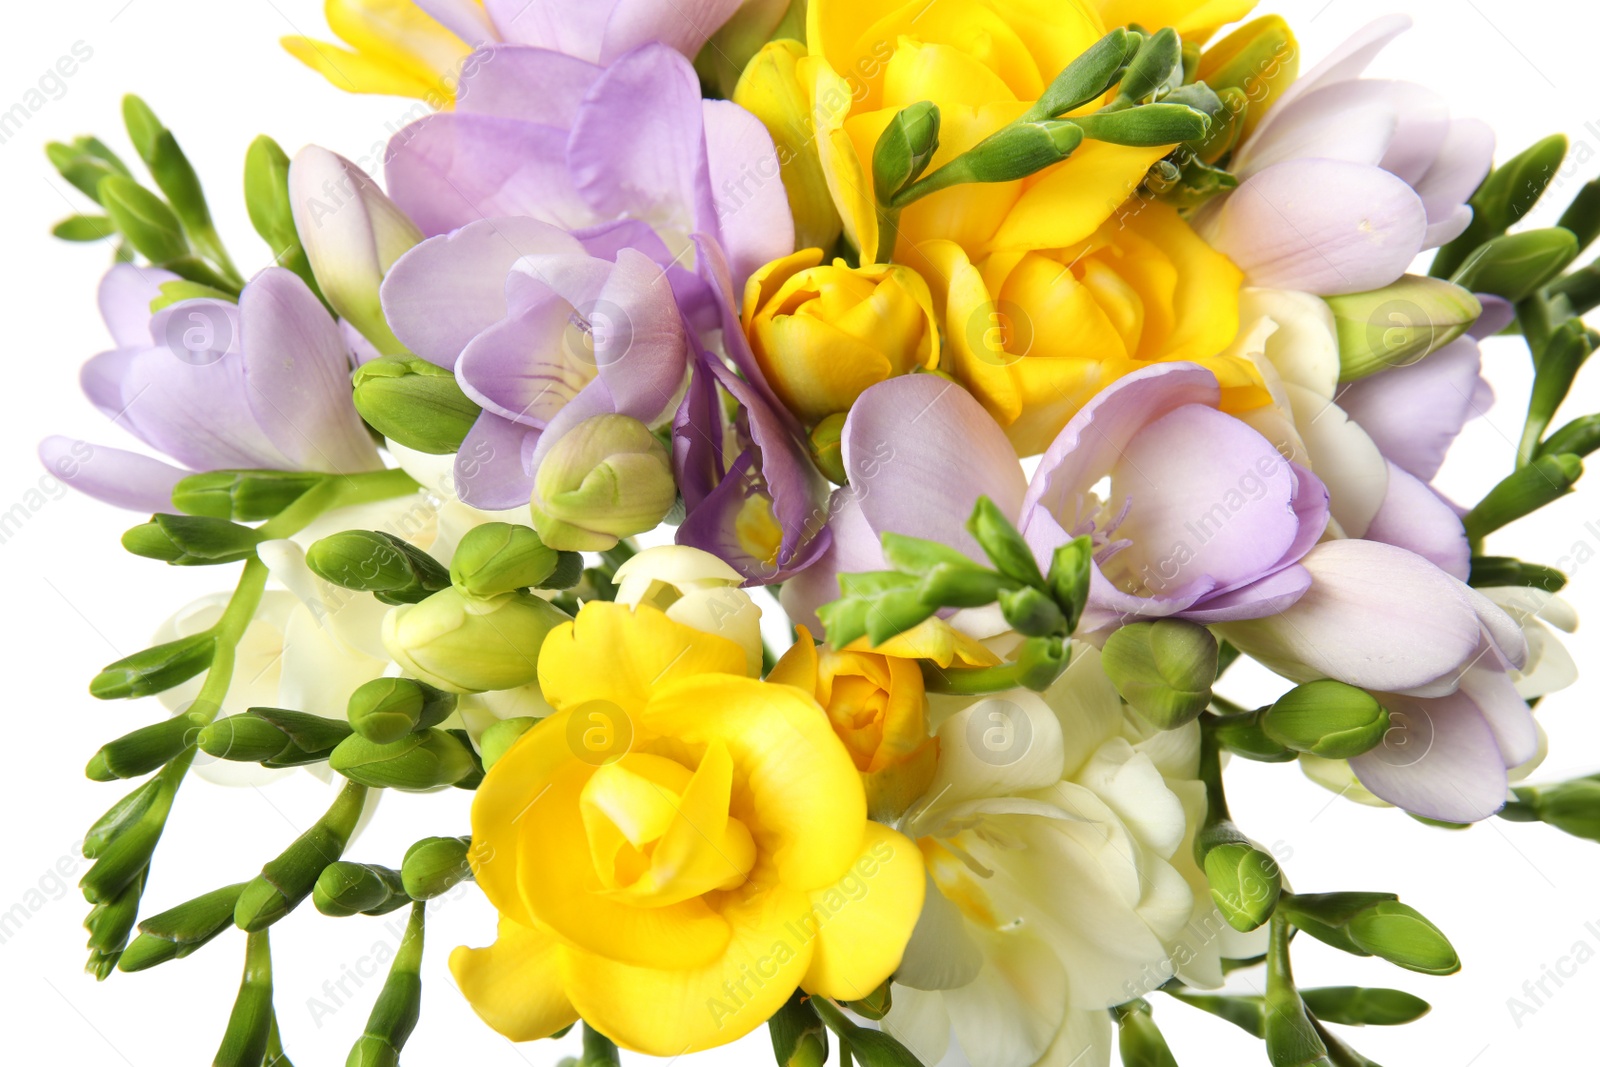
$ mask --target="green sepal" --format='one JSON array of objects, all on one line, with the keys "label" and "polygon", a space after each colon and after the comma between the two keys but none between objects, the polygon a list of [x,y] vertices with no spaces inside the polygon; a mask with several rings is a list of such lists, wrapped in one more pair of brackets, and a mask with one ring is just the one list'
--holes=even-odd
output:
[{"label": "green sepal", "polygon": [[827,1062],[828,1046],[825,1029],[821,1019],[807,994],[797,990],[784,1005],[767,1022],[777,1067],[820,1067]]},{"label": "green sepal", "polygon": [[1583,463],[1577,456],[1565,454],[1555,455],[1545,454],[1508,476],[1495,486],[1463,519],[1463,524],[1470,541],[1476,545],[1488,534],[1532,513],[1570,493],[1583,471]]},{"label": "green sepal", "polygon": [[99,199],[107,215],[137,252],[156,265],[167,265],[188,256],[189,246],[178,217],[165,202],[130,178],[112,175],[103,179],[99,187]]},{"label": "green sepal", "polygon": [[102,746],[89,761],[85,774],[91,780],[105,782],[142,776],[156,770],[194,744],[200,728],[185,715],[176,715],[130,732]]},{"label": "green sepal", "polygon": [[1474,212],[1472,222],[1457,238],[1439,249],[1430,270],[1433,277],[1449,277],[1481,245],[1506,231],[1530,212],[1559,172],[1569,146],[1565,135],[1554,135],[1538,142],[1490,173],[1468,203]]},{"label": "green sepal", "polygon": [[236,925],[249,932],[261,931],[288,914],[310,894],[323,868],[339,859],[355,828],[365,804],[367,787],[348,781],[327,813],[276,857],[265,864],[260,875],[246,885],[238,900],[234,915]]},{"label": "green sepal", "polygon": [[1031,549],[1013,524],[987,496],[981,496],[965,526],[1001,574],[1015,581],[1043,590],[1047,588]]},{"label": "green sepal", "polygon": [[1557,592],[1567,584],[1567,576],[1558,569],[1509,557],[1473,556],[1467,584],[1476,588],[1503,586],[1513,586],[1539,588],[1551,593]]},{"label": "green sepal", "polygon": [[117,968],[128,973],[143,970],[171,960],[184,958],[208,943],[223,931],[233,926],[233,915],[237,900],[246,883],[241,882],[214,890],[144,920],[138,924],[139,934],[122,954]]},{"label": "green sepal", "polygon": [[325,481],[327,476],[318,473],[268,470],[219,470],[192,475],[180,480],[174,488],[172,496],[174,507],[191,515],[244,522],[254,522],[274,518],[310,490]]},{"label": "green sepal", "polygon": [[129,529],[122,537],[122,546],[134,555],[159,560],[175,566],[202,566],[235,563],[252,557],[263,536],[258,530],[223,519],[201,516],[157,513],[148,522]]}]

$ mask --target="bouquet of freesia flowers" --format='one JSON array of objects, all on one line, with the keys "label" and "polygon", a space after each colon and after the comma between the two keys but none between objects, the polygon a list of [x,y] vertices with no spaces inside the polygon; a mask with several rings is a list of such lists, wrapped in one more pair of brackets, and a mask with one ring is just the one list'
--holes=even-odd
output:
[{"label": "bouquet of freesia flowers", "polygon": [[[147,726],[104,744],[87,765],[94,781],[140,779],[87,833],[90,970],[101,978],[176,961],[235,926],[246,932],[244,977],[215,1062],[233,1067],[288,1063],[272,1002],[271,928],[307,902],[326,917],[411,912],[352,1065],[394,1064],[419,1017],[426,902],[471,879],[500,914],[497,941],[450,952],[455,984],[488,1026],[518,1042],[584,1029],[583,1065],[616,1063],[617,1047],[675,1058],[769,1027],[778,1064],[1051,1066],[1172,1064],[1158,1012],[1209,1011],[1262,1038],[1273,1065],[1368,1065],[1331,1027],[1413,1021],[1428,1005],[1396,989],[1299,987],[1289,957],[1297,935],[1429,975],[1459,968],[1451,942],[1420,911],[1367,883],[1296,887],[1228,809],[1223,771],[1235,759],[1287,764],[1346,798],[1451,827],[1498,815],[1600,839],[1600,779],[1525,785],[1544,753],[1534,705],[1577,675],[1553,629],[1573,628],[1557,569],[1490,553],[1488,536],[1571,491],[1600,436],[1600,416],[1553,420],[1599,336],[1579,318],[1600,302],[1600,266],[1573,266],[1600,231],[1600,183],[1583,188],[1554,228],[1518,227],[1563,164],[1561,137],[1493,166],[1493,133],[1420,85],[1361,77],[1406,19],[1376,22],[1329,56],[1302,63],[1291,26],[1243,0],[328,0],[337,46],[293,37],[285,46],[340,88],[423,98],[382,159],[383,182],[330,150],[255,141],[244,166],[249,217],[271,254],[248,276],[227,253],[180,142],[141,99],[126,100],[127,136],[148,178],[93,136],[50,146],[51,163],[95,205],[55,233],[116,248],[99,300],[115,346],[84,365],[83,391],[145,451],[51,437],[40,456],[56,476],[104,502],[151,515],[122,538],[134,556],[232,573],[233,590],[191,603],[89,685],[97,699],[157,698]],[[328,813],[241,884],[195,886],[192,900],[144,900],[147,870],[187,776],[258,783],[301,766],[343,783]],[[1477,342],[1507,332],[1525,340],[1537,374],[1506,477],[1469,507],[1431,487],[1456,434],[1491,402]],[[470,825],[377,863],[345,858],[378,791],[475,790]],[[1228,701],[1225,671],[1244,656],[1282,677],[1281,696],[1263,708]],[[1226,972],[1260,966],[1259,995],[1219,994]],[[788,619],[766,630],[751,588],[777,592]]]}]

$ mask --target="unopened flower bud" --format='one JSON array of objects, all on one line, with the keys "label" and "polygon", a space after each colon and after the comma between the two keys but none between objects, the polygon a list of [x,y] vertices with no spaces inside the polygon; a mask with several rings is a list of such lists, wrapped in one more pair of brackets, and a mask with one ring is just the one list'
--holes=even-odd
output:
[{"label": "unopened flower bud", "polygon": [[427,900],[441,895],[465,879],[471,877],[471,869],[467,858],[471,842],[469,837],[433,837],[418,841],[407,850],[402,863],[401,874],[405,891],[414,900]]},{"label": "unopened flower bud", "polygon": [[1117,80],[1131,59],[1137,54],[1140,38],[1121,27],[1113,30],[1077,57],[1054,79],[1027,114],[1028,119],[1054,118],[1076,109],[1102,96]]},{"label": "unopened flower bud", "polygon": [[520,738],[540,720],[529,716],[518,716],[497,721],[486,728],[479,740],[480,757],[487,772]]},{"label": "unopened flower bud", "polygon": [[1247,136],[1266,114],[1277,98],[1298,77],[1300,52],[1297,40],[1287,22],[1279,15],[1268,15],[1246,23],[1213,44],[1202,53],[1196,73],[1198,80],[1219,93],[1234,92],[1242,94],[1247,101],[1243,133]]},{"label": "unopened flower bud", "polygon": [[456,710],[457,696],[413,679],[399,678],[378,678],[363,684],[351,694],[346,709],[351,727],[366,740],[380,744],[388,744],[402,739],[416,730],[430,728],[443,722]]},{"label": "unopened flower bud", "polygon": [[113,175],[103,179],[98,188],[99,199],[108,216],[135,251],[153,263],[164,264],[186,257],[190,245],[184,235],[181,223],[170,207],[159,197],[145,189],[132,179],[121,175]]},{"label": "unopened flower bud", "polygon": [[1532,809],[1534,817],[1571,835],[1591,841],[1600,841],[1600,781],[1590,778],[1580,778],[1553,785],[1515,788],[1514,792],[1520,802]]},{"label": "unopened flower bud", "polygon": [[1066,629],[1070,633],[1075,631],[1087,601],[1092,571],[1093,548],[1091,537],[1081,536],[1055,548],[1046,581],[1053,598],[1064,614]]},{"label": "unopened flower bud", "polygon": [[1255,930],[1270,918],[1280,896],[1282,887],[1279,865],[1272,856],[1245,842],[1226,842],[1211,849],[1205,856],[1204,867],[1213,901],[1226,921],[1238,931]]},{"label": "unopened flower bud", "polygon": [[311,488],[324,480],[325,475],[303,472],[264,470],[223,470],[191,475],[179,481],[172,492],[173,505],[186,514],[245,522],[252,522],[273,518]]},{"label": "unopened flower bud", "polygon": [[1378,902],[1356,913],[1349,921],[1347,928],[1350,939],[1361,949],[1406,969],[1433,975],[1453,974],[1460,969],[1460,961],[1456,952],[1442,932],[1413,908],[1396,900]]},{"label": "unopened flower bud", "polygon": [[246,883],[238,883],[215,890],[148,918],[139,923],[140,934],[127,947],[118,963],[118,970],[134,972],[189,955],[232,926],[235,905]]},{"label": "unopened flower bud", "polygon": [[821,1019],[806,997],[798,991],[769,1021],[769,1031],[777,1064],[781,1067],[823,1067],[828,1057],[826,1030]]},{"label": "unopened flower bud", "polygon": [[452,558],[450,570],[453,584],[463,592],[474,596],[485,597],[541,585],[557,569],[560,553],[544,544],[536,532],[528,527],[500,522],[492,522],[473,527],[461,540]]},{"label": "unopened flower bud", "polygon": [[404,791],[427,791],[455,784],[474,772],[477,767],[471,752],[457,738],[442,730],[428,729],[409,734],[394,742],[380,745],[356,733],[341,743],[329,756],[329,768],[353,781],[375,788],[392,788]]},{"label": "unopened flower bud", "polygon": [[1338,986],[1306,989],[1300,991],[1307,1008],[1322,1022],[1344,1025],[1402,1025],[1419,1019],[1430,1010],[1430,1005],[1419,997],[1399,989]]},{"label": "unopened flower bud", "polygon": [[897,112],[877,140],[872,159],[873,184],[877,199],[886,204],[905,186],[919,178],[932,159],[939,145],[940,109],[930,101],[921,101]]},{"label": "unopened flower bud", "polygon": [[310,894],[323,868],[341,856],[364,810],[367,788],[353,781],[347,782],[327,813],[276,857],[265,864],[260,875],[244,886],[234,909],[234,924],[253,934],[264,930],[294,909]]},{"label": "unopened flower bud", "polygon": [[398,1067],[401,1052],[420,1015],[422,988],[420,973],[424,937],[425,907],[419,902],[413,905],[407,926],[382,989],[362,1034],[353,1047],[346,1061],[346,1067]]},{"label": "unopened flower bud", "polygon": [[343,917],[358,914],[381,915],[409,903],[397,871],[377,865],[339,861],[328,865],[322,870],[313,889],[313,904],[319,913],[332,917]]},{"label": "unopened flower bud", "polygon": [[1297,752],[1306,752],[1328,759],[1350,759],[1369,751],[1381,743],[1389,727],[1390,715],[1371,694],[1338,681],[1323,679],[1298,686],[1267,708],[1260,720],[1261,728],[1270,738]]},{"label": "unopened flower bud", "polygon": [[1469,255],[1452,277],[1452,281],[1473,291],[1493,294],[1515,303],[1533,294],[1561,273],[1578,256],[1580,249],[1576,236],[1560,226],[1497,236]]},{"label": "unopened flower bud", "polygon": [[293,742],[280,730],[265,720],[248,714],[218,718],[200,730],[197,739],[200,749],[211,757],[238,762],[267,762],[295,749]]},{"label": "unopened flower bud", "polygon": [[1066,623],[1065,617],[1052,598],[1039,590],[1030,586],[1019,589],[1001,591],[998,600],[1004,619],[1016,631],[1027,636],[1042,636],[1064,632]]},{"label": "unopened flower bud", "polygon": [[1117,105],[1127,105],[1151,96],[1164,88],[1174,88],[1182,73],[1182,40],[1173,28],[1167,27],[1146,38],[1127,68],[1118,87]]},{"label": "unopened flower bud", "polygon": [[1377,372],[1413,364],[1463,335],[1482,313],[1482,305],[1472,291],[1444,280],[1407,274],[1383,289],[1325,298],[1333,312],[1339,346],[1341,382],[1354,381]]},{"label": "unopened flower bud", "polygon": [[1151,147],[1197,141],[1205,137],[1210,128],[1211,119],[1208,113],[1182,103],[1163,102],[1107,113],[1083,116],[1073,119],[1085,138],[1125,146]]},{"label": "unopened flower bud", "polygon": [[122,537],[123,548],[141,557],[161,560],[175,566],[228,564],[250,558],[262,538],[257,530],[222,519],[189,515],[155,514],[149,522],[129,529]]},{"label": "unopened flower bud", "polygon": [[968,182],[1007,182],[1022,179],[1068,158],[1084,140],[1084,132],[1076,123],[1060,120],[1042,120],[1005,126],[953,161]]},{"label": "unopened flower bud", "polygon": [[195,743],[198,728],[187,716],[179,715],[129,733],[108,743],[95,753],[86,767],[86,776],[95,781],[104,782],[141,776],[157,769]]},{"label": "unopened flower bud", "polygon": [[987,496],[978,499],[965,527],[983,549],[1000,573],[1022,584],[1043,587],[1044,581],[1030,547],[1015,526]]},{"label": "unopened flower bud", "polygon": [[387,356],[362,364],[353,374],[353,402],[364,420],[387,438],[426,454],[443,455],[458,452],[466,435],[482,411],[460,388],[453,371],[414,357]]},{"label": "unopened flower bud", "polygon": [[811,459],[821,473],[837,486],[847,485],[848,476],[843,463],[842,452],[843,429],[847,416],[843,413],[835,413],[822,420],[810,432],[808,442]]},{"label": "unopened flower bud", "polygon": [[289,169],[289,190],[296,229],[320,289],[330,305],[383,354],[404,354],[405,350],[388,325],[380,303],[380,284],[396,259],[423,239],[421,231],[358,166],[328,150],[309,145],[296,155]]},{"label": "unopened flower bud", "polygon": [[667,515],[676,500],[676,487],[666,449],[642,422],[623,415],[599,415],[582,422],[561,438],[543,459],[536,475],[532,506],[533,524],[545,544],[557,549],[575,551],[610,549],[622,538],[654,529]]},{"label": "unopened flower bud", "polygon": [[402,605],[389,612],[383,623],[382,638],[385,649],[406,672],[438,688],[457,693],[512,689],[536,681],[539,650],[547,634],[570,617],[544,600],[524,593],[508,593],[487,599],[473,598],[447,587],[415,605]]},{"label": "unopened flower bud", "polygon": [[306,564],[317,575],[330,583],[352,590],[371,592],[381,601],[392,604],[416,603],[449,585],[449,572],[430,556],[394,535],[379,531],[349,530],[323,538],[312,544],[306,553]]},{"label": "unopened flower bud", "polygon": [[617,587],[615,602],[632,606],[645,605],[659,609],[676,622],[732,641],[744,648],[748,670],[758,676],[762,659],[760,627],[761,610],[741,587],[744,578],[724,561],[706,551],[686,546],[661,546],[640,551],[618,567],[613,577]]},{"label": "unopened flower bud", "polygon": [[1181,620],[1163,619],[1130,624],[1114,632],[1104,646],[1100,662],[1125,701],[1150,723],[1162,729],[1174,729],[1194,720],[1209,704],[1218,666],[1218,644],[1207,628]]},{"label": "unopened flower bud", "polygon": [[1571,492],[1574,485],[1583,472],[1583,461],[1576,456],[1568,454],[1545,454],[1498,482],[1462,520],[1469,540],[1479,541],[1488,534],[1534,512]]}]

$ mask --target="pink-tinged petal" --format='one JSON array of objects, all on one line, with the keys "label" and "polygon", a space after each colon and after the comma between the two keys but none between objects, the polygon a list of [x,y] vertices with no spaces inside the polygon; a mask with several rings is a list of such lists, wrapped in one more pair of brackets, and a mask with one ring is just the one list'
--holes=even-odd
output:
[{"label": "pink-tinged petal", "polygon": [[457,495],[465,503],[480,510],[497,511],[527,506],[531,498],[534,480],[523,460],[524,442],[534,431],[485,410],[479,417],[467,435],[455,460],[455,487]]},{"label": "pink-tinged petal", "polygon": [[1504,763],[1508,768],[1518,766],[1534,758],[1539,748],[1538,728],[1531,709],[1517,691],[1515,683],[1505,671],[1479,665],[1469,672],[1462,682],[1461,691],[1475,702],[1494,736]]},{"label": "pink-tinged petal", "polygon": [[173,509],[171,495],[176,483],[191,473],[147,456],[61,436],[52,436],[43,440],[38,447],[39,459],[50,473],[64,483],[96,499],[120,508],[143,512],[167,512]]},{"label": "pink-tinged petal", "polygon": [[694,232],[697,220],[711,215],[699,81],[691,65],[679,54],[661,45],[646,45],[617,60],[590,88],[571,131],[567,152],[573,184],[598,219],[630,216],[679,233]]},{"label": "pink-tinged petal", "polygon": [[1401,548],[1372,541],[1338,540],[1317,545],[1300,563],[1312,574],[1312,588],[1287,610],[1273,617],[1224,625],[1221,632],[1236,645],[1280,674],[1298,681],[1327,677],[1377,691],[1438,695],[1453,691],[1465,666],[1472,661],[1483,641],[1479,618],[1466,587],[1423,558]]},{"label": "pink-tinged petal", "polygon": [[1516,314],[1514,305],[1500,296],[1492,294],[1475,294],[1483,308],[1482,314],[1468,332],[1468,336],[1476,340],[1481,340],[1495,335],[1515,320]]},{"label": "pink-tinged petal", "polygon": [[414,0],[415,5],[467,44],[475,46],[498,39],[498,35],[482,5],[474,0]]},{"label": "pink-tinged petal", "polygon": [[542,428],[594,378],[592,355],[583,348],[572,327],[573,307],[553,294],[540,304],[532,302],[478,334],[464,349],[457,367],[457,379],[465,394],[487,411],[530,428]]},{"label": "pink-tinged petal", "polygon": [[1181,612],[1184,619],[1207,625],[1259,618],[1280,614],[1300,599],[1311,586],[1313,578],[1306,568],[1297,564],[1283,568],[1257,581],[1220,595],[1204,597],[1203,602]]},{"label": "pink-tinged petal", "polygon": [[1429,168],[1413,185],[1423,200],[1431,223],[1447,219],[1469,199],[1489,172],[1496,142],[1495,134],[1489,125],[1477,119],[1457,119],[1450,122],[1445,136]]},{"label": "pink-tinged petal", "polygon": [[1395,545],[1420,555],[1454,577],[1466,581],[1470,570],[1470,550],[1462,522],[1454,510],[1429,487],[1391,462],[1387,494],[1382,505],[1365,532],[1366,539]]},{"label": "pink-tinged petal", "polygon": [[487,217],[527,216],[570,230],[594,221],[593,214],[573,187],[566,160],[567,130],[507,119],[472,114],[442,113],[427,116],[406,127],[390,141],[385,173],[390,196],[427,236],[443,234]]},{"label": "pink-tinged petal", "polygon": [[580,308],[591,324],[598,372],[615,402],[615,410],[649,424],[657,422],[679,395],[687,372],[688,342],[667,275],[646,256],[629,248],[619,252],[616,264],[591,308]]},{"label": "pink-tinged petal", "polygon": [[506,281],[514,265],[525,256],[543,253],[581,254],[581,245],[566,232],[532,218],[481,219],[449,234],[428,239],[401,256],[384,279],[381,292],[385,316],[395,334],[412,353],[441,366],[453,368],[463,349],[477,334],[507,316]]},{"label": "pink-tinged petal", "polygon": [[742,292],[746,280],[758,267],[794,252],[794,223],[781,177],[772,138],[761,121],[745,109],[729,101],[703,101],[703,110],[709,177],[714,202],[715,218],[700,221],[702,229],[717,228],[728,257],[735,292]]},{"label": "pink-tinged petal", "polygon": [[1449,106],[1442,96],[1415,82],[1363,79],[1346,85],[1354,90],[1349,98],[1353,107],[1368,101],[1387,103],[1400,119],[1395,135],[1380,165],[1413,186],[1427,174],[1444,146],[1450,129]]},{"label": "pink-tinged petal", "polygon": [[866,390],[852,407],[845,425],[842,445],[845,470],[866,520],[878,534],[893,532],[943,543],[981,561],[985,555],[964,527],[979,496],[988,496],[1007,517],[1019,516],[1027,487],[1017,454],[993,419],[963,387],[937,375],[913,375],[889,379]]},{"label": "pink-tinged petal", "polygon": [[1407,15],[1393,14],[1378,18],[1345,40],[1327,56],[1288,87],[1254,132],[1253,138],[1261,138],[1276,125],[1277,117],[1298,99],[1324,87],[1359,77],[1382,50],[1398,36],[1412,26],[1412,19]]},{"label": "pink-tinged petal", "polygon": [[584,95],[603,70],[594,64],[556,51],[513,45],[497,45],[482,50],[474,60],[472,73],[463,79],[456,103],[457,113],[490,116],[568,130],[576,118]]},{"label": "pink-tinged petal", "polygon": [[1301,290],[1326,296],[1371,291],[1399,279],[1420,249],[1428,222],[1422,202],[1405,182],[1380,168],[1334,160],[1299,159],[1272,166],[1251,177],[1230,194],[1208,225],[1207,239],[1245,271],[1252,285]]},{"label": "pink-tinged petal", "polygon": [[570,0],[485,0],[485,9],[502,39],[510,42],[557,51],[591,61],[598,61],[606,23],[617,0],[586,0],[578,4]]},{"label": "pink-tinged petal", "polygon": [[1352,383],[1338,397],[1339,406],[1368,434],[1386,458],[1424,482],[1430,482],[1439,471],[1447,451],[1469,419],[1484,412],[1474,404],[1482,357],[1477,343],[1464,337],[1415,363],[1387,370]]},{"label": "pink-tinged petal", "polygon": [[1424,235],[1423,246],[1424,251],[1444,245],[1458,237],[1469,227],[1474,215],[1473,209],[1466,205],[1460,205],[1446,210],[1437,220],[1430,215],[1430,220]]},{"label": "pink-tinged petal", "polygon": [[99,411],[114,422],[124,423],[124,428],[134,432],[132,426],[122,419],[127,402],[124,392],[124,385],[134,361],[151,350],[147,345],[140,348],[126,348],[100,353],[86,361],[79,373],[79,384],[85,395]]},{"label": "pink-tinged petal", "polygon": [[1254,138],[1239,152],[1236,173],[1242,180],[1274,164],[1300,158],[1334,159],[1375,166],[1380,163],[1394,138],[1399,120],[1392,107],[1378,100],[1351,107],[1342,84],[1301,97],[1279,119],[1270,138]]},{"label": "pink-tinged petal", "polygon": [[1478,705],[1463,691],[1440,698],[1424,700],[1380,694],[1380,699],[1391,713],[1391,727],[1380,747],[1349,761],[1359,781],[1374,794],[1417,815],[1449,822],[1470,823],[1489,817],[1503,807],[1508,789],[1505,765],[1494,736]]},{"label": "pink-tinged petal", "polygon": [[1494,654],[1509,668],[1521,669],[1527,664],[1528,644],[1522,627],[1510,614],[1476,589],[1462,585],[1461,590],[1468,604],[1476,615],[1489,651]]},{"label": "pink-tinged petal", "polygon": [[839,574],[860,573],[881,570],[886,566],[879,538],[868,521],[860,505],[859,495],[851,487],[836,490],[827,505],[831,543],[813,564],[786,580],[780,594],[780,600],[790,619],[811,629],[814,634],[821,635],[824,629],[816,615],[817,608],[838,598],[840,594],[838,579]]},{"label": "pink-tinged petal", "polygon": [[240,299],[245,375],[250,408],[266,435],[297,469],[338,473],[354,473],[382,468],[380,457],[353,404],[348,354],[333,318],[297,274],[277,267],[263,270],[243,290]]},{"label": "pink-tinged petal", "polygon": [[129,264],[117,264],[108,270],[99,284],[98,303],[101,315],[117,347],[143,348],[159,342],[151,333],[151,302],[160,296],[160,285],[178,279],[177,275],[159,268]]},{"label": "pink-tinged petal", "polygon": [[692,363],[689,384],[683,400],[674,416],[672,446],[675,477],[687,512],[693,512],[726,475],[724,450],[727,427],[720,406],[715,377],[701,360]]},{"label": "pink-tinged petal", "polygon": [[672,0],[666,4],[658,0],[616,0],[605,28],[600,61],[608,63],[629,50],[654,41],[659,41],[673,48],[686,57],[693,58],[717,30],[740,8],[744,0]]}]

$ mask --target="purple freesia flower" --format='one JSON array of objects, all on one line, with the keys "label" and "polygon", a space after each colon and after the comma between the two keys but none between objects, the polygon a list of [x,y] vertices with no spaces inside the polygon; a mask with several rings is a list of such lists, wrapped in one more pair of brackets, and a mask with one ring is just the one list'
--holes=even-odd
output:
[{"label": "purple freesia flower", "polygon": [[219,469],[273,469],[352,473],[382,468],[380,458],[351,401],[351,354],[337,323],[299,277],[281,268],[267,268],[246,285],[237,304],[215,298],[180,301],[153,315],[148,311],[162,284],[178,278],[158,269],[118,265],[107,274],[100,287],[100,308],[117,347],[90,359],[80,379],[86,395],[101,412],[152,449],[174,460],[177,466],[140,454],[52,436],[39,446],[44,464],[70,485],[111,504],[141,511],[170,510],[172,486],[188,473]]},{"label": "purple freesia flower", "polygon": [[415,0],[417,6],[462,40],[474,46],[488,42],[506,42],[562,52],[592,62],[606,62],[639,45],[659,40],[691,58],[741,5],[743,0],[594,0],[484,0]]},{"label": "purple freesia flower", "polygon": [[1494,148],[1493,130],[1479,120],[1451,119],[1445,99],[1413,83],[1360,78],[1377,53],[1412,24],[1408,16],[1394,15],[1374,21],[1289,87],[1235,154],[1231,168],[1241,181],[1237,189],[1205,206],[1194,221],[1201,235],[1245,270],[1252,284],[1332,295],[1376,290],[1396,280],[1419,252],[1448,242],[1465,230],[1473,214],[1466,202],[1488,172]]}]

